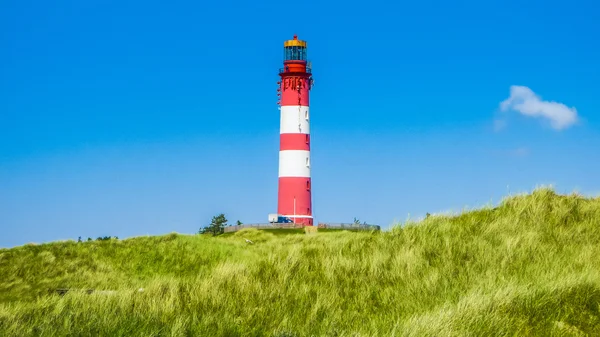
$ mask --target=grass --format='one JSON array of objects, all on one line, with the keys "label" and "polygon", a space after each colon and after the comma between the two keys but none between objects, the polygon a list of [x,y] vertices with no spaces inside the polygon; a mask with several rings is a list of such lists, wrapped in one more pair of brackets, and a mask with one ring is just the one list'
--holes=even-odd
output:
[{"label": "grass", "polygon": [[[573,195],[557,195],[550,189],[539,189],[530,194],[507,198],[496,208],[485,208],[453,216],[435,216],[384,232],[328,232],[311,235],[282,235],[256,230],[246,230],[222,237],[171,234],[164,236],[88,242],[62,242],[0,250],[0,336],[396,336],[600,336],[600,200]],[[63,288],[118,290],[115,294],[69,293],[63,297],[47,293],[48,289]],[[251,239],[256,244],[248,245],[243,238]]]}]

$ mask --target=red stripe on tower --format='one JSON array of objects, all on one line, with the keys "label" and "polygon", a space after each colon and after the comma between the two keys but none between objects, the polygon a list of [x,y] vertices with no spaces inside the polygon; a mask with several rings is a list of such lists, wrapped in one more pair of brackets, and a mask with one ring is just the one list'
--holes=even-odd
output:
[{"label": "red stripe on tower", "polygon": [[310,134],[304,134],[288,133],[286,134],[280,134],[280,151],[289,150],[301,150],[310,151]]},{"label": "red stripe on tower", "polygon": [[284,41],[284,64],[279,73],[281,79],[279,83],[280,107],[281,112],[280,121],[279,183],[278,188],[278,213],[293,220],[295,223],[309,226],[313,225],[311,192],[310,155],[309,102],[309,92],[312,86],[311,68],[307,61],[307,43],[294,36],[293,40]]}]

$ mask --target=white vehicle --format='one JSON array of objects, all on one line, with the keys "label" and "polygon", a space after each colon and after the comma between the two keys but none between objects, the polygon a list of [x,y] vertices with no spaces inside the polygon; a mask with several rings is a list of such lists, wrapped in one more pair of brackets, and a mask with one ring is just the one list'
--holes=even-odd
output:
[{"label": "white vehicle", "polygon": [[283,216],[278,214],[269,214],[269,223],[293,223],[293,220],[288,217]]}]

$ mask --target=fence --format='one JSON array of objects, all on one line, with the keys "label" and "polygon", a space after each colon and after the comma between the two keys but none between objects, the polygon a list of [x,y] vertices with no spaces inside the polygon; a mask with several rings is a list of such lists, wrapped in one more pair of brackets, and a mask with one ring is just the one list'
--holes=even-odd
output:
[{"label": "fence", "polygon": [[[287,223],[265,223],[261,224],[247,224],[228,226],[224,228],[224,233],[231,232],[235,232],[245,228],[268,229],[301,229],[305,227],[305,226],[301,224]],[[350,230],[356,231],[369,230],[380,230],[380,226],[376,225],[363,224],[347,223],[333,223],[335,224],[327,223],[319,223],[316,227],[320,229],[327,229]]]},{"label": "fence", "polygon": [[228,226],[224,227],[224,232],[234,232],[243,229],[247,228],[266,229],[292,229],[296,228],[300,229],[305,227],[301,224],[287,223],[267,223],[265,224],[248,224],[236,225]]},{"label": "fence", "polygon": [[318,228],[329,229],[353,230],[375,230],[379,231],[381,226],[377,225],[364,224],[348,223],[319,223],[317,226]]}]

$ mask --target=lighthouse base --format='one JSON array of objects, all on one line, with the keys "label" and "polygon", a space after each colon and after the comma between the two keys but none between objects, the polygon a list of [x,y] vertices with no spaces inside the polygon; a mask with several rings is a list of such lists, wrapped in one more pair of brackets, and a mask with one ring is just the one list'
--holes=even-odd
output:
[{"label": "lighthouse base", "polygon": [[278,194],[278,214],[290,220],[294,223],[312,226],[313,222],[311,195],[311,177],[279,177]]},{"label": "lighthouse base", "polygon": [[291,219],[293,223],[300,225],[307,226],[313,226],[313,220],[312,216],[298,215],[297,216],[291,215],[284,215],[282,216]]}]

